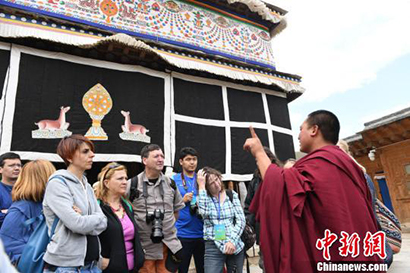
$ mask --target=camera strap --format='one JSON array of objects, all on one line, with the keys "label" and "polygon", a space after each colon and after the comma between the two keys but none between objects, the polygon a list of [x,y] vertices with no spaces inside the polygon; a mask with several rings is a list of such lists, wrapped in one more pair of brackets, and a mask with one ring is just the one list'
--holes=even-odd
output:
[{"label": "camera strap", "polygon": [[198,191],[197,184],[197,176],[195,172],[194,174],[194,178],[193,185],[191,185],[187,184],[187,180],[186,182],[185,177],[183,170],[181,173],[181,175],[182,183],[184,188],[187,193],[189,189],[188,185],[189,186],[193,187],[192,188],[192,192],[194,190],[194,186]]},{"label": "camera strap", "polygon": [[[147,181],[143,181],[143,194],[145,201],[146,215],[148,215],[147,200],[148,196]],[[163,207],[163,211],[165,215],[165,207],[164,196],[164,192],[163,183],[166,181],[162,180],[160,182],[159,188],[160,186],[160,192],[162,199]]]}]

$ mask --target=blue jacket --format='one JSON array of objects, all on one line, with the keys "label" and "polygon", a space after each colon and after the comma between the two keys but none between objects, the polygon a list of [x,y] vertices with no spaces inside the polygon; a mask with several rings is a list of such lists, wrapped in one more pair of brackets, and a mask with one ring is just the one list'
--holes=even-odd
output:
[{"label": "blue jacket", "polygon": [[13,263],[17,262],[21,255],[25,245],[28,241],[30,236],[37,226],[36,222],[29,226],[25,226],[24,223],[28,219],[36,217],[40,215],[42,211],[42,203],[30,201],[20,200],[21,201],[14,202],[9,209],[8,213],[0,230],[0,236],[3,242],[5,249],[5,251],[10,258],[11,262]]},{"label": "blue jacket", "polygon": [[[184,208],[179,211],[179,215],[178,219],[175,224],[177,231],[177,236],[180,238],[203,238],[203,221],[199,219],[196,215],[191,215],[190,210],[190,203],[186,203]],[[182,197],[189,192],[193,192],[196,199],[198,195],[197,189],[195,183],[196,176],[192,177],[194,178],[185,177],[186,183],[186,187],[184,187],[182,179],[180,173],[174,175],[173,179],[175,182]]]},{"label": "blue jacket", "polygon": [[[7,185],[0,182],[0,210],[7,209],[11,206],[12,202],[11,196],[12,186]],[[1,227],[3,222],[6,215],[5,213],[0,212],[0,227]]]}]

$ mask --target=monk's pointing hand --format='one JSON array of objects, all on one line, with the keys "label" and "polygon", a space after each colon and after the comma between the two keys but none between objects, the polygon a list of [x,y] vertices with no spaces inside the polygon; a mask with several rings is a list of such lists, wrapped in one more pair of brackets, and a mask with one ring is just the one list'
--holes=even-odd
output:
[{"label": "monk's pointing hand", "polygon": [[262,152],[264,153],[263,147],[261,143],[261,142],[252,126],[250,126],[249,129],[250,130],[251,138],[248,138],[245,142],[243,148],[243,149],[251,152],[255,158],[258,153]]},{"label": "monk's pointing hand", "polygon": [[243,147],[244,149],[250,151],[255,158],[257,163],[257,165],[263,179],[264,179],[266,171],[271,163],[270,159],[269,158],[265,152],[261,142],[254,130],[252,126],[250,126],[250,128],[251,138],[248,138],[245,142],[244,146]]}]

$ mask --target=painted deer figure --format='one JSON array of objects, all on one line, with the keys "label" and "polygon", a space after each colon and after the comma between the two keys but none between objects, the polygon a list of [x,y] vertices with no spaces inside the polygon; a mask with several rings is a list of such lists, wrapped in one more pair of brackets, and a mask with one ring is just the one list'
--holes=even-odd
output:
[{"label": "painted deer figure", "polygon": [[67,107],[61,106],[60,109],[60,114],[58,119],[56,120],[42,120],[34,124],[36,125],[42,130],[46,129],[51,130],[63,129],[64,130],[68,129],[69,125],[70,125],[66,120],[65,114],[70,110],[70,107],[68,105]]},{"label": "painted deer figure", "polygon": [[124,126],[123,124],[121,127],[124,133],[125,132],[130,133],[134,133],[138,132],[142,134],[142,135],[146,135],[147,132],[150,132],[142,125],[136,124],[132,124],[130,118],[130,112],[121,110],[121,113],[125,118]]}]

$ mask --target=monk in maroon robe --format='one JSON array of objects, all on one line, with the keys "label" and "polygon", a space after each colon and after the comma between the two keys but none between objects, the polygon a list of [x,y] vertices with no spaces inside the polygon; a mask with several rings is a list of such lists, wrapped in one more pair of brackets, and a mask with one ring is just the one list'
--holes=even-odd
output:
[{"label": "monk in maroon robe", "polygon": [[[366,236],[373,235],[378,231],[377,223],[372,210],[371,195],[366,183],[363,172],[352,159],[335,145],[337,143],[340,126],[336,116],[328,111],[320,110],[310,114],[301,126],[299,137],[301,151],[309,154],[298,161],[292,168],[284,169],[270,163],[254,130],[250,128],[252,136],[244,143],[244,149],[250,150],[255,157],[263,180],[254,198],[250,208],[255,214],[261,226],[260,235],[260,245],[264,258],[264,265],[267,273],[280,273],[316,272],[323,269],[323,262],[330,263],[348,263],[353,264],[370,263],[379,264],[383,263],[380,257],[384,252],[383,242],[377,245],[378,241],[365,240]],[[354,271],[361,271],[365,269],[356,267]]]}]

